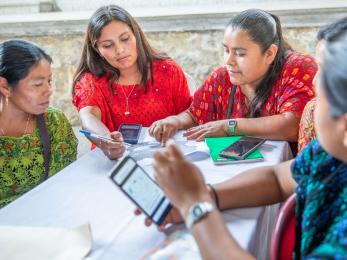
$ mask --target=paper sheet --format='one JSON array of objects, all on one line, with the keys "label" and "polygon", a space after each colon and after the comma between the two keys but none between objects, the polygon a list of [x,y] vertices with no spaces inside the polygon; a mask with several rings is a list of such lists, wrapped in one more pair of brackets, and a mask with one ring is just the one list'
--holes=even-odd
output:
[{"label": "paper sheet", "polygon": [[0,260],[26,260],[30,259],[41,260],[65,260],[83,259],[88,254],[91,249],[92,243],[92,239],[91,230],[89,224],[86,224],[73,229],[52,228],[42,227],[8,226],[0,226]]}]

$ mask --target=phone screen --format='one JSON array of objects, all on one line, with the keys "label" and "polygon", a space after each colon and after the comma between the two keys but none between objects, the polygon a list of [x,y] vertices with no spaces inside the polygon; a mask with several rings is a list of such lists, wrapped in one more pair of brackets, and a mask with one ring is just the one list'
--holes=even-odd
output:
[{"label": "phone screen", "polygon": [[155,223],[160,224],[167,214],[171,207],[169,200],[165,196],[161,189],[135,161],[132,157],[126,157],[113,172],[110,177],[132,201],[147,215],[152,218]]},{"label": "phone screen", "polygon": [[247,154],[248,154],[263,143],[265,142],[265,139],[258,138],[252,137],[244,137],[246,136],[242,137],[237,141],[226,148],[219,154],[222,156],[229,157],[239,159],[244,159]]},{"label": "phone screen", "polygon": [[142,126],[138,124],[121,124],[119,128],[119,132],[121,132],[123,136],[125,142],[136,144],[138,141],[141,129]]}]

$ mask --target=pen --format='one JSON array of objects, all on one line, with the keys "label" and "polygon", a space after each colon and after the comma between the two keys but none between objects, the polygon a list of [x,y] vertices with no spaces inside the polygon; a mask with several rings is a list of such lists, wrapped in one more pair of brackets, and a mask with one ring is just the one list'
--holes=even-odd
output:
[{"label": "pen", "polygon": [[94,138],[103,140],[111,142],[118,142],[123,143],[127,146],[131,146],[131,145],[122,141],[118,141],[113,139],[109,137],[104,136],[94,133],[84,130],[79,130],[80,132],[86,136],[88,136]]}]

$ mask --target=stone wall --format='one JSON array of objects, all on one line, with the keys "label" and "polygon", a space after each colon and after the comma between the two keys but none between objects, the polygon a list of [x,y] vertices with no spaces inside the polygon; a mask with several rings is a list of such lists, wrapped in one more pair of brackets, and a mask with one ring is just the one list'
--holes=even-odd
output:
[{"label": "stone wall", "polygon": [[[182,68],[195,79],[199,86],[211,69],[223,64],[223,50],[222,45],[223,31],[219,30],[208,30],[206,31],[171,32],[146,33],[149,40],[154,47],[166,52],[181,65]],[[52,100],[52,105],[63,110],[74,125],[78,124],[78,115],[75,109],[71,103],[71,89],[73,74],[79,60],[83,41],[83,34],[77,34],[75,35],[64,35],[20,37],[20,38],[32,41],[43,47],[53,58],[53,80],[54,92]],[[296,50],[307,52],[313,54],[317,28],[294,28],[290,29],[285,29],[284,32],[288,40]],[[0,41],[15,37],[0,37]]]},{"label": "stone wall", "polygon": [[[316,0],[299,1],[295,0],[269,0],[257,1],[249,0],[245,1],[235,0],[213,0],[214,6],[210,0],[193,0],[200,4],[187,6],[183,0],[167,1],[160,3],[171,4],[170,8],[161,5],[130,9],[138,4],[139,0],[129,0],[128,11],[137,19],[152,45],[175,59],[185,72],[191,75],[199,86],[210,71],[223,63],[223,50],[222,46],[223,30],[228,20],[239,11],[255,7],[264,9],[276,14],[281,18],[285,36],[289,42],[296,50],[314,54],[315,37],[319,27],[347,14],[347,2],[339,0],[326,1]],[[92,11],[79,11],[65,9],[72,6],[68,0],[53,1],[49,0],[30,0],[39,3],[55,3],[63,12],[57,12],[33,14],[28,13],[21,15],[12,14],[0,16],[0,41],[12,38],[20,38],[32,41],[43,47],[53,57],[53,81],[54,91],[52,99],[52,105],[61,109],[65,112],[73,125],[79,124],[77,111],[71,103],[71,87],[73,74],[79,60],[86,26]],[[12,3],[12,1],[0,0],[0,4]],[[100,1],[88,0],[94,4],[100,4]],[[78,0],[80,3],[87,0]],[[18,6],[21,1],[17,0]],[[155,2],[159,0],[149,0]]]}]

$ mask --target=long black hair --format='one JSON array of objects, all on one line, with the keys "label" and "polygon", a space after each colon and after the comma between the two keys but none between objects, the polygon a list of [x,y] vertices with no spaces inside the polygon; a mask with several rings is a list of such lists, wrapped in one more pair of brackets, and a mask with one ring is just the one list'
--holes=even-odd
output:
[{"label": "long black hair", "polygon": [[318,40],[325,40],[326,47],[323,53],[323,63],[321,71],[321,76],[324,88],[329,104],[330,113],[332,117],[336,118],[347,112],[347,17],[344,17],[325,27],[320,30],[317,36]]},{"label": "long black hair", "polygon": [[282,70],[282,68],[285,62],[287,52],[293,49],[291,47],[283,38],[280,20],[277,16],[259,9],[250,9],[244,11],[233,17],[227,25],[227,28],[230,27],[243,30],[247,32],[251,40],[260,46],[262,53],[265,53],[272,44],[277,44],[278,50],[274,60],[264,77],[258,85],[255,93],[255,97],[252,101],[248,113],[248,117],[259,117],[261,108],[268,98],[275,82]]},{"label": "long black hair", "polygon": [[22,40],[8,40],[0,43],[0,76],[6,79],[9,86],[14,90],[17,86],[19,81],[25,78],[29,73],[32,68],[36,65],[43,59],[47,60],[49,63],[53,62],[51,58],[46,52],[36,45],[34,43]]},{"label": "long black hair", "polygon": [[[124,9],[116,5],[107,5],[99,8],[92,16],[89,21],[85,38],[80,62],[74,75],[73,84],[73,95],[74,93],[74,87],[77,82],[85,72],[90,72],[94,75],[99,76],[105,75],[108,71],[109,76],[108,81],[117,81],[120,75],[120,71],[112,66],[106,61],[102,59],[96,48],[96,43],[101,34],[103,28],[113,21],[119,21],[127,24],[134,34],[136,40],[137,52],[138,56],[137,61],[138,68],[141,74],[141,80],[140,85],[144,85],[147,91],[148,85],[148,79],[151,79],[153,85],[152,60],[161,60],[170,58],[163,53],[156,52],[150,45],[136,20]],[[108,87],[112,90],[111,86]]]}]

